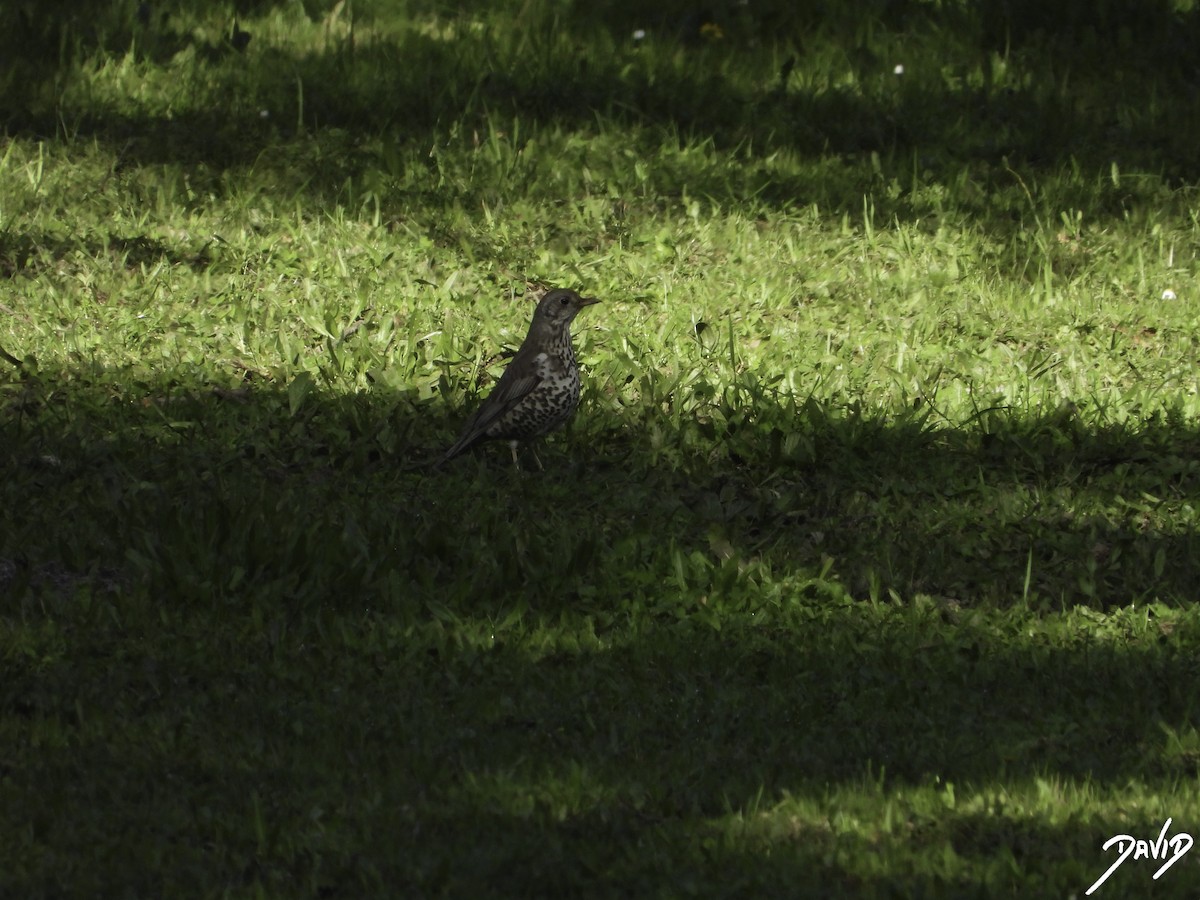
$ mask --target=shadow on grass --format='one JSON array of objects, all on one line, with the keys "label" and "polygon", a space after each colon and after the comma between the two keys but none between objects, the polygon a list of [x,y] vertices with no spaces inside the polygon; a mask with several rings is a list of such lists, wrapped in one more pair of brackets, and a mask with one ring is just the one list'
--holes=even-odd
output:
[{"label": "shadow on grass", "polygon": [[[438,470],[426,467],[455,436],[461,413],[449,416],[440,400],[378,389],[344,396],[274,384],[267,373],[245,371],[241,385],[92,369],[30,372],[5,384],[4,437],[14,476],[5,487],[10,536],[5,556],[68,558],[85,573],[96,561],[119,569],[135,558],[153,590],[181,589],[160,566],[196,565],[197,588],[222,594],[259,577],[297,579],[299,593],[413,594],[452,603],[521,597],[555,606],[589,596],[613,600],[668,590],[696,602],[722,602],[759,577],[772,581],[796,572],[856,599],[928,596],[952,609],[1021,603],[1045,609],[1191,603],[1200,573],[1191,500],[1200,488],[1200,434],[1173,414],[1109,427],[1089,424],[1077,410],[1031,419],[992,409],[964,429],[943,427],[921,414],[893,417],[764,394],[726,411],[719,426],[707,414],[670,419],[641,407],[606,411],[585,405],[569,434],[546,442],[546,474],[514,472],[506,448],[489,445]],[[56,533],[63,508],[82,534],[65,546]],[[326,566],[325,577],[350,578],[343,586],[299,577],[301,568]],[[349,574],[333,561],[348,551],[365,564]],[[220,558],[231,582],[212,581],[212,558]],[[159,558],[157,541],[179,544]]]},{"label": "shadow on grass", "polygon": [[18,233],[0,231],[0,277],[9,278],[23,277],[31,279],[53,270],[79,256],[94,260],[110,256],[120,260],[129,270],[160,261],[173,265],[183,265],[195,270],[203,270],[211,265],[206,245],[190,250],[169,245],[156,238],[139,235],[88,235],[84,236],[25,230]]},{"label": "shadow on grass", "polygon": [[[1111,434],[1061,422],[1012,423],[971,436],[815,409],[765,408],[733,439],[699,445],[690,430],[667,435],[668,462],[637,425],[594,411],[575,432],[543,449],[545,474],[514,474],[500,445],[438,470],[409,470],[454,435],[438,404],[385,394],[341,398],[315,391],[299,404],[269,383],[235,392],[201,382],[135,383],[111,372],[36,372],[5,386],[0,432],[8,474],[0,488],[3,630],[0,652],[0,722],[11,748],[1,762],[0,869],[23,888],[200,892],[305,883],[322,896],[380,895],[396,889],[584,892],[596,877],[634,893],[664,881],[708,895],[739,885],[807,893],[946,892],[1046,883],[1059,892],[1088,885],[1103,869],[1099,843],[1113,832],[1157,833],[1158,821],[1080,822],[1049,830],[1041,818],[958,806],[944,785],[1011,790],[1040,778],[1104,793],[1134,782],[1162,789],[1195,775],[1196,755],[1170,739],[1195,727],[1193,630],[1129,616],[1085,632],[1032,628],[1037,597],[1064,606],[1149,600],[1191,605],[1198,573],[1192,528],[1145,499],[1155,485],[1164,506],[1195,494],[1197,435],[1172,426]],[[860,788],[872,823],[887,803],[914,803],[875,838],[830,823]],[[1032,494],[1054,515],[1026,514],[1005,498]],[[807,805],[805,815],[759,817],[789,799]],[[788,419],[803,440],[795,448],[774,433]],[[908,788],[927,788],[930,800],[894,800]],[[1032,599],[1020,601],[1032,551]]]},{"label": "shadow on grass", "polygon": [[[723,205],[812,203],[858,215],[864,192],[873,193],[881,217],[937,215],[948,201],[922,198],[913,179],[972,184],[953,199],[968,214],[1001,221],[1015,213],[989,198],[1014,187],[1013,166],[1031,177],[1076,163],[1085,176],[1052,205],[1082,211],[1090,220],[1122,215],[1136,199],[1136,187],[1095,188],[1116,162],[1123,171],[1156,171],[1174,182],[1195,180],[1194,134],[1184,124],[1197,78],[1188,53],[1164,49],[1191,46],[1200,18],[1151,3],[1132,17],[1117,4],[1069,4],[1051,11],[1009,0],[936,15],[916,4],[871,2],[798,8],[781,3],[709,12],[729,33],[720,43],[688,40],[697,14],[687,3],[653,12],[663,39],[637,48],[629,37],[639,19],[630,5],[577,6],[519,32],[528,59],[508,68],[489,29],[460,27],[474,17],[491,24],[490,7],[431,5],[425,15],[446,23],[449,39],[418,32],[353,45],[332,40],[324,50],[299,56],[254,41],[243,51],[171,30],[170,18],[140,24],[129,9],[108,25],[81,25],[76,4],[61,2],[61,14],[29,18],[27,47],[78,45],[77,52],[145,52],[161,64],[184,48],[206,60],[205,104],[178,106],[168,115],[144,114],[117,98],[61,102],[63,73],[55,68],[14,82],[0,113],[10,133],[95,139],[119,152],[120,167],[167,164],[223,169],[278,167],[289,193],[303,192],[319,203],[345,200],[347,187],[379,171],[394,182],[384,202],[403,210],[403,176],[372,141],[400,147],[432,147],[454,126],[486,135],[513,121],[593,130],[597,115],[647,128],[654,136],[644,153],[654,155],[665,134],[707,138],[751,168],[781,150],[844,161],[849,170],[791,179],[765,169],[757,184],[737,185],[705,169],[676,173],[692,196],[710,196]],[[941,42],[954,54],[945,73],[911,71],[903,80],[890,74],[894,61],[876,56]],[[750,86],[722,74],[729,60],[762,58],[763,45],[783,41],[781,70]],[[796,54],[831,51],[842,67],[829,73],[830,85],[787,85]],[[688,58],[686,66],[638,67],[639,53]],[[1009,64],[1028,73],[1005,83],[1003,72]],[[975,85],[967,73],[978,64],[987,77]],[[1014,57],[990,59],[997,43]],[[594,60],[579,51],[592,43],[599,47]],[[838,79],[854,81],[854,90],[836,87]],[[670,197],[670,183],[654,187]],[[881,190],[893,181],[905,190]],[[441,185],[453,203],[453,185]]]}]

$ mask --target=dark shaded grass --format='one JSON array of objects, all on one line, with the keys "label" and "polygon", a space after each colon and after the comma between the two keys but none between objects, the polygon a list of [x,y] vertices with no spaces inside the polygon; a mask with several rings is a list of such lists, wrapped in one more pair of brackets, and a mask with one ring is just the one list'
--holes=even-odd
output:
[{"label": "dark shaded grass", "polygon": [[[155,590],[36,592],[8,622],[16,653],[4,659],[0,706],[9,753],[0,768],[4,877],[26,897],[59,893],[199,896],[264,889],[321,896],[526,892],[532,883],[556,893],[641,892],[671,885],[702,895],[753,890],[954,896],[1077,888],[1097,854],[1097,833],[1156,831],[1159,824],[1134,812],[1123,822],[1067,821],[1056,827],[993,809],[901,809],[902,830],[870,840],[806,827],[793,834],[760,831],[752,811],[790,795],[821,798],[839,787],[1019,783],[1037,778],[1088,779],[1097,791],[1194,777],[1196,758],[1164,754],[1164,729],[1186,732],[1194,720],[1193,626],[1164,632],[1150,619],[1117,647],[1083,634],[1069,644],[978,620],[949,627],[933,607],[894,611],[801,592],[759,609],[727,609],[720,629],[643,604],[565,602],[555,573],[479,592],[435,613],[413,592],[362,592],[349,571],[344,595],[269,597],[260,585],[253,606],[239,604],[236,590],[197,596],[173,589],[170,604]],[[941,846],[994,862],[985,882],[894,859],[886,878],[863,868],[871,853],[894,844],[908,860]],[[581,626],[579,645],[536,649],[539,623],[560,633]],[[459,643],[454,638],[491,619],[495,641]],[[735,810],[749,810],[744,833],[712,821]],[[515,528],[529,528],[532,518],[514,510]],[[1178,897],[1183,878],[1161,887]],[[498,622],[520,604],[516,624]]]},{"label": "dark shaded grass", "polygon": [[700,402],[682,386],[672,401],[699,412],[677,422],[644,408],[585,409],[571,434],[542,448],[549,475],[511,473],[505,447],[485,447],[443,469],[426,468],[455,433],[461,413],[383,389],[340,398],[318,391],[293,412],[291,397],[268,382],[234,389],[181,375],[169,380],[94,370],[44,371],[8,386],[3,439],[12,474],[3,487],[7,557],[28,573],[57,557],[86,572],[91,565],[141,571],[152,594],[183,590],[238,593],[219,578],[288,579],[302,595],[493,597],[499,600],[534,575],[548,579],[548,595],[589,589],[598,604],[671,583],[698,596],[741,585],[748,564],[774,573],[828,571],[855,597],[926,594],[959,604],[1036,602],[1063,609],[1079,602],[1103,608],[1137,602],[1188,603],[1195,599],[1197,555],[1185,505],[1197,492],[1199,437],[1186,421],[1169,416],[1111,426],[1074,414],[1030,418],[996,409],[959,428],[943,427],[925,413],[896,416],[761,393]]}]

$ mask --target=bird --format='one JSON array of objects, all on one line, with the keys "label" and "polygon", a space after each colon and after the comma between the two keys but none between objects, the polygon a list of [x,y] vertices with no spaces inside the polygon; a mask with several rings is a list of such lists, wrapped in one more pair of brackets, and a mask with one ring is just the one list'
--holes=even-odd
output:
[{"label": "bird", "polygon": [[[438,466],[448,462],[482,441],[497,439],[509,441],[515,467],[520,468],[517,452],[518,443],[541,436],[564,425],[578,406],[581,387],[579,370],[572,344],[570,326],[573,319],[585,307],[599,303],[599,299],[584,297],[570,289],[555,289],[547,292],[538,302],[527,336],[492,391],[465,424],[458,438],[439,459]],[[534,457],[540,469],[542,465],[535,452]]]}]

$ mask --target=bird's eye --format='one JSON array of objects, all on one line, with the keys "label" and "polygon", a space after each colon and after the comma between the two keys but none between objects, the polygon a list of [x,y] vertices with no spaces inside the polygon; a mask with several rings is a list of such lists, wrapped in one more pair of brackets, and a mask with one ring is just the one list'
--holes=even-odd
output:
[{"label": "bird's eye", "polygon": [[569,295],[564,295],[560,300],[560,304],[563,306],[569,305]]}]

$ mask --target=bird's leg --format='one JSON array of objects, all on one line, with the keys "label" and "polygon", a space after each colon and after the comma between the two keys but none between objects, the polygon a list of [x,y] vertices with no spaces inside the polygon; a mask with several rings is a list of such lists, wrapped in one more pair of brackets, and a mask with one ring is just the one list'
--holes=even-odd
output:
[{"label": "bird's leg", "polygon": [[514,466],[517,471],[521,470],[517,451],[518,441],[512,440],[507,443],[509,443]]},{"label": "bird's leg", "polygon": [[537,465],[540,472],[544,472],[544,467],[541,461],[539,456],[536,451],[536,448],[531,442],[530,447],[530,451],[533,455],[535,462]]}]

